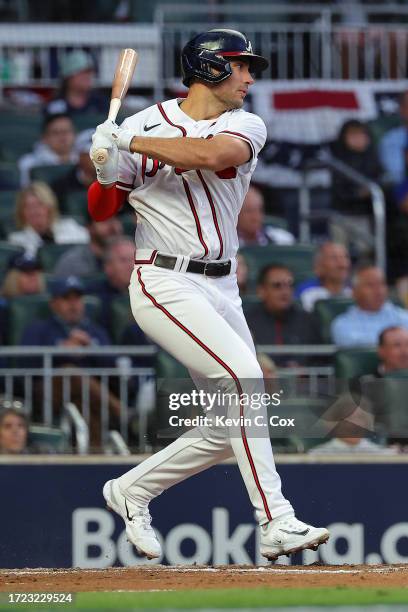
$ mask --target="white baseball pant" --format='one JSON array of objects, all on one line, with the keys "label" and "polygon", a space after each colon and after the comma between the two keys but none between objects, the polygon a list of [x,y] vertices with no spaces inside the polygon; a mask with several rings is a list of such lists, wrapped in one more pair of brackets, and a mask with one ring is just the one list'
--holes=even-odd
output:
[{"label": "white baseball pant", "polygon": [[[187,367],[194,381],[199,381],[202,389],[202,379],[225,380],[227,387],[233,385],[235,392],[250,393],[254,390],[253,383],[262,384],[262,372],[257,361],[253,341],[242,311],[235,273],[219,278],[210,278],[203,275],[169,270],[138,262],[151,260],[138,250],[135,269],[132,275],[129,288],[132,312],[141,329],[159,345]],[[238,429],[239,435],[230,436],[226,427],[197,427],[177,439],[172,443],[120,477],[118,481],[123,492],[138,505],[145,505],[169,487],[234,455],[256,514],[257,521],[262,524],[294,510],[281,491],[281,481],[276,469],[269,436],[250,436],[245,427]]]}]

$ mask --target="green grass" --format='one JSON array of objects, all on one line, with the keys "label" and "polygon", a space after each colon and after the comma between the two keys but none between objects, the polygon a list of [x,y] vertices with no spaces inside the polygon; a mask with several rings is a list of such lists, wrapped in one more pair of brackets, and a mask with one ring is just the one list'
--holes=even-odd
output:
[{"label": "green grass", "polygon": [[[182,609],[218,608],[231,609],[282,606],[300,606],[313,605],[318,606],[388,604],[408,604],[408,589],[389,589],[383,588],[361,589],[342,587],[332,588],[284,589],[265,588],[209,590],[202,590],[151,592],[130,592],[126,593],[104,592],[81,593],[76,596],[75,604],[58,605],[58,610],[82,611],[97,610],[101,612],[105,610],[128,610],[177,608]],[[48,608],[43,605],[29,604],[29,610],[57,610],[56,606]],[[6,606],[1,599],[0,610],[25,609],[20,605]]]}]

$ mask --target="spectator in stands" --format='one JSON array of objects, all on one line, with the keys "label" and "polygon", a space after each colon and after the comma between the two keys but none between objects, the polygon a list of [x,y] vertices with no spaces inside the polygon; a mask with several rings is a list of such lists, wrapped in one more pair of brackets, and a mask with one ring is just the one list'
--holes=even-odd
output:
[{"label": "spectator in stands", "polygon": [[262,246],[269,244],[293,244],[295,240],[294,236],[286,230],[281,228],[275,227],[270,224],[265,224],[264,200],[263,195],[259,188],[251,185],[244,200],[238,219],[238,223],[237,228],[240,247],[257,245]]},{"label": "spectator in stands", "polygon": [[74,244],[87,243],[89,239],[88,231],[73,219],[60,217],[56,197],[48,185],[42,182],[34,182],[19,192],[16,204],[16,226],[19,230],[10,233],[7,241],[22,247],[31,254],[35,254],[38,248],[46,244],[54,243],[61,244]]},{"label": "spectator in stands", "polygon": [[[384,171],[377,155],[368,126],[359,120],[351,119],[344,123],[335,142],[331,148],[334,156],[367,178],[377,182],[381,181]],[[334,208],[347,215],[354,217],[360,215],[371,215],[372,210],[370,194],[366,187],[360,186],[340,173],[334,172],[332,179],[332,194]]]},{"label": "spectator in stands", "polygon": [[400,102],[400,116],[402,125],[386,132],[379,144],[379,153],[382,164],[386,171],[389,179],[396,184],[401,183],[404,179],[406,175],[406,160],[405,151],[407,146],[408,124],[408,91],[401,93]]},{"label": "spectator in stands", "polygon": [[127,296],[130,279],[135,263],[135,244],[133,240],[125,236],[119,236],[115,238],[111,238],[107,245],[107,249],[104,256],[104,270],[106,277],[105,279],[89,285],[89,292],[95,294],[100,298],[102,307],[101,321],[104,327],[108,329],[110,326],[110,312],[112,300],[120,296]]},{"label": "spectator in stands", "polygon": [[315,278],[305,281],[298,286],[296,292],[296,296],[301,302],[304,309],[309,312],[312,311],[317,300],[335,297],[347,297],[351,296],[352,292],[348,283],[350,271],[350,258],[347,250],[343,245],[332,242],[325,242],[319,248],[316,254],[314,264]]},{"label": "spectator in stands", "polygon": [[[332,178],[332,207],[340,213],[341,217],[334,221],[331,226],[332,235],[340,242],[347,244],[355,244],[357,251],[369,251],[369,246],[363,235],[372,233],[372,217],[373,219],[371,196],[367,187],[359,185],[342,174],[333,171]],[[337,139],[332,148],[333,156],[365,177],[375,182],[381,182],[384,172],[379,160],[368,127],[360,121],[353,119],[345,122],[341,129]]]},{"label": "spectator in stands", "polygon": [[49,102],[45,110],[47,114],[65,113],[71,116],[82,115],[85,113],[106,113],[108,109],[108,103],[106,97],[95,91],[94,86],[95,69],[93,61],[90,55],[82,50],[74,50],[65,56],[61,64],[60,73],[62,80],[61,86],[54,99]]},{"label": "spectator in stands", "polygon": [[[321,344],[321,339],[316,322],[313,315],[306,312],[294,303],[294,280],[292,272],[285,266],[277,264],[271,264],[262,269],[259,277],[257,291],[262,303],[254,306],[247,316],[248,325],[253,335],[255,344],[293,345],[308,344]],[[294,356],[273,357],[277,366],[292,366],[305,361],[302,357]]]},{"label": "spectator in stands", "polygon": [[408,329],[408,311],[393,304],[388,299],[388,290],[382,270],[372,265],[365,265],[356,272],[353,278],[353,296],[355,304],[344,313],[335,318],[331,326],[331,333],[334,343],[340,346],[376,345],[381,332],[387,327],[397,325]]},{"label": "spectator in stands", "polygon": [[377,372],[381,375],[402,370],[408,371],[408,331],[405,327],[392,326],[383,330],[379,336],[378,353],[380,364]]},{"label": "spectator in stands", "polygon": [[241,296],[246,294],[248,290],[248,277],[249,271],[247,262],[242,254],[238,253],[237,256],[237,268],[236,272],[237,278],[237,283],[239,288],[239,292]]},{"label": "spectator in stands", "polygon": [[91,129],[82,131],[76,138],[75,149],[78,155],[78,163],[65,175],[57,179],[53,182],[52,187],[60,204],[64,203],[65,197],[71,193],[86,192],[88,188],[96,178],[96,173],[95,168],[90,158],[89,151],[92,144],[91,136],[95,130]]},{"label": "spectator in stands", "polygon": [[35,144],[32,152],[22,156],[18,163],[20,174],[21,186],[26,187],[31,181],[30,173],[33,168],[40,166],[52,166],[64,164],[75,164],[79,158],[74,146],[75,140],[75,130],[71,119],[65,114],[58,114],[46,116],[43,123],[41,140]]},{"label": "spectator in stands", "polygon": [[383,330],[380,335],[377,350],[379,363],[375,372],[363,376],[359,379],[360,393],[371,402],[377,428],[382,430],[388,436],[388,441],[404,447],[408,445],[408,421],[407,402],[408,380],[408,331],[405,327],[391,326]]},{"label": "spectator in stands", "polygon": [[[55,279],[50,285],[51,298],[50,303],[51,314],[48,318],[35,321],[24,330],[21,345],[26,346],[57,346],[66,347],[67,353],[63,356],[54,359],[54,364],[61,367],[65,366],[82,368],[109,367],[113,366],[111,358],[102,356],[69,355],[69,347],[85,347],[110,346],[110,340],[107,331],[86,317],[83,297],[85,289],[80,279],[74,276],[63,279]],[[102,385],[96,377],[89,377],[89,402],[91,413],[90,431],[92,444],[98,446],[100,442],[101,408],[101,403],[104,392]],[[70,377],[71,389],[71,399],[77,406],[82,407],[83,401],[83,392],[82,373]],[[64,400],[62,378],[55,377],[53,381],[53,403],[55,411],[58,415]],[[120,414],[120,401],[106,389],[109,413],[112,418],[118,418]],[[41,405],[43,394],[43,384],[40,380],[35,388],[37,405]],[[36,368],[36,359],[29,358],[26,363]]]},{"label": "spectator in stands", "polygon": [[120,219],[116,216],[103,221],[96,222],[89,218],[88,229],[90,240],[88,244],[73,247],[65,252],[58,260],[54,269],[54,275],[61,277],[72,275],[87,277],[103,272],[103,259],[108,244],[111,239],[119,236],[123,236],[123,229]]},{"label": "spectator in stands", "polygon": [[9,402],[5,400],[1,402],[0,421],[0,454],[25,454],[30,452],[28,445],[28,419],[26,415],[22,410],[22,405],[18,402]]},{"label": "spectator in stands", "polygon": [[39,294],[45,292],[45,282],[44,275],[42,271],[42,267],[37,257],[27,253],[22,254],[18,253],[11,258],[9,263],[8,270],[3,282],[0,293],[4,297],[8,299],[21,296],[28,295]]}]

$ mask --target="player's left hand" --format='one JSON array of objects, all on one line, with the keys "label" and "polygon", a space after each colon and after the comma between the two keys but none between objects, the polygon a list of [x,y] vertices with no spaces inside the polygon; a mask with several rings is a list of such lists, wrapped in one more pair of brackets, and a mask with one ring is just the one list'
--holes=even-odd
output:
[{"label": "player's left hand", "polygon": [[128,151],[129,153],[130,148],[130,144],[135,134],[129,130],[118,125],[114,122],[108,119],[103,123],[97,126],[96,133],[109,139],[110,141],[115,143],[120,150]]}]

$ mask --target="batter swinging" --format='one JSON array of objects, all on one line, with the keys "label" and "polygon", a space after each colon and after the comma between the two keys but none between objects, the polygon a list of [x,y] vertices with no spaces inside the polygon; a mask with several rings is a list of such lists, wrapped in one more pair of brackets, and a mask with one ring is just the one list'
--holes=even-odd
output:
[{"label": "batter swinging", "polygon": [[[182,54],[183,82],[190,89],[187,98],[159,103],[126,119],[121,127],[110,121],[98,126],[94,135],[92,150],[105,147],[109,153],[108,163],[100,166],[95,164],[98,180],[89,188],[89,212],[96,221],[115,215],[127,197],[137,214],[135,267],[129,286],[132,311],[137,322],[146,334],[187,367],[194,381],[225,381],[225,389],[234,388],[238,394],[254,392],[254,385],[262,384],[262,373],[257,361],[253,342],[243,314],[236,280],[237,218],[260,152],[266,140],[266,128],[260,117],[242,110],[244,98],[254,81],[250,73],[264,70],[268,65],[267,59],[253,53],[250,41],[240,32],[218,29],[196,35],[184,48]],[[282,494],[280,478],[276,470],[269,437],[252,435],[243,425],[235,436],[223,427],[197,427],[119,478],[106,482],[103,491],[107,504],[123,518],[129,540],[148,558],[160,557],[161,552],[148,509],[149,502],[169,487],[233,455],[236,459],[260,526],[261,554],[270,559],[304,549],[315,549],[330,537],[326,528],[315,528],[296,519],[291,504]]]}]

